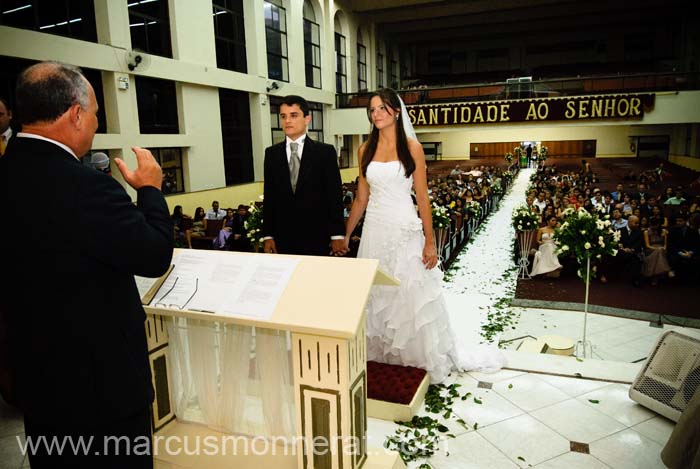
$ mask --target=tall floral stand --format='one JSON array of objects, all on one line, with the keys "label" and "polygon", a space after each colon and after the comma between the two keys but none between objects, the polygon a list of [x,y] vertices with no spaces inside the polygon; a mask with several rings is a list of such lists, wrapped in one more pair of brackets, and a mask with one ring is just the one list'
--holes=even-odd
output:
[{"label": "tall floral stand", "polygon": [[519,267],[518,274],[519,278],[524,279],[531,279],[528,268],[530,263],[528,259],[530,250],[533,242],[536,231],[532,230],[527,231],[517,231],[518,241],[520,249],[520,257],[518,263]]},{"label": "tall floral stand", "polygon": [[447,240],[449,235],[449,228],[435,228],[434,231],[436,248],[440,267],[444,267],[442,263],[446,260],[443,257],[443,251]]},{"label": "tall floral stand", "polygon": [[577,357],[584,358],[588,358],[592,357],[592,346],[591,342],[587,340],[587,319],[589,295],[590,275],[590,255],[586,259],[585,284],[584,318],[582,341],[581,339],[576,343],[575,354]]}]

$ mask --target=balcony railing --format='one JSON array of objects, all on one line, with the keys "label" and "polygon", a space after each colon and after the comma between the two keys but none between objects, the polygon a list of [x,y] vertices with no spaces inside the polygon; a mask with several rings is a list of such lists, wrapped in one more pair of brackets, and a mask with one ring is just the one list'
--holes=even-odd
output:
[{"label": "balcony railing", "polygon": [[[600,94],[693,90],[700,90],[700,72],[691,73],[662,73],[568,78],[564,79],[541,80],[516,84],[504,82],[443,87],[429,87],[398,90],[406,105],[451,102],[523,99]],[[336,94],[336,108],[348,108],[365,107],[369,100],[370,92]]]}]

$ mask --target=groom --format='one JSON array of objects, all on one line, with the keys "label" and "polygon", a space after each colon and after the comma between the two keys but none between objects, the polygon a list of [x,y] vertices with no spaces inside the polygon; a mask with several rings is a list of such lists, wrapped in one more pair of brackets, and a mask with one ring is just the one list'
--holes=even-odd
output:
[{"label": "groom", "polygon": [[280,106],[280,123],[286,136],[284,141],[266,149],[264,164],[264,209],[263,222],[264,252],[272,253],[326,256],[331,252],[335,255],[346,254],[343,244],[344,228],[340,173],[337,164],[337,155],[333,146],[314,141],[306,135],[307,127],[311,120],[308,103],[303,97],[291,95],[284,98]]}]

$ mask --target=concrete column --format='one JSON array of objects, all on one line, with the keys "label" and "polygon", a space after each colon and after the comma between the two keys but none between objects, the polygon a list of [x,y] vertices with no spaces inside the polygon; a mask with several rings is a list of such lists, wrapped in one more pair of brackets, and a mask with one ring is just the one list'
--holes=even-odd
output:
[{"label": "concrete column", "polygon": [[[183,149],[183,169],[186,191],[192,191],[210,189],[225,186],[225,179],[218,88],[182,83],[177,83],[178,116],[180,133],[187,135],[188,146]],[[216,60],[212,7],[210,2],[194,2],[186,0],[169,0],[172,46],[174,58],[183,61],[216,67]]]},{"label": "concrete column", "polygon": [[254,167],[255,181],[263,181],[264,177],[264,155],[265,149],[272,144],[271,127],[269,100],[267,95],[261,94],[250,94],[249,103],[250,109],[251,131],[252,143],[254,159]]},{"label": "concrete column", "polygon": [[131,49],[131,41],[129,27],[129,19],[127,2],[119,2],[104,0],[94,0],[95,15],[97,34],[99,43],[127,49]]},{"label": "concrete column", "polygon": [[305,71],[304,39],[303,32],[303,0],[289,0],[287,12],[287,45],[288,55],[289,77],[290,83],[300,86],[306,86]]}]

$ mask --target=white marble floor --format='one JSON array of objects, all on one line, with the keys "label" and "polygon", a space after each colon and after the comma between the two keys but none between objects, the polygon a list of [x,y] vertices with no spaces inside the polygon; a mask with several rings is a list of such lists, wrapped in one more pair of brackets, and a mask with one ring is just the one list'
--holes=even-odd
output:
[{"label": "white marble floor", "polygon": [[[428,460],[411,462],[408,467],[414,468],[427,461],[434,469],[451,468],[507,468],[526,467],[549,468],[626,468],[643,469],[664,468],[659,455],[675,424],[630,400],[627,394],[630,385],[600,381],[508,370],[503,370],[495,374],[465,373],[454,376],[454,382],[461,384],[460,392],[468,391],[480,399],[481,405],[469,399],[454,405],[454,413],[468,423],[468,430],[453,422],[445,422],[456,438],[444,440],[437,454]],[[381,448],[383,441],[399,427],[391,422],[369,419],[369,448]]]},{"label": "white marble floor", "polygon": [[[659,336],[670,330],[700,339],[700,329],[665,324],[661,327],[656,327],[648,321],[630,319],[606,315],[589,313],[587,320],[587,340],[592,343],[593,359],[627,362],[642,362],[648,357]],[[583,334],[584,316],[583,312],[517,307],[512,309],[519,315],[519,320],[515,328],[502,333],[501,340],[507,342],[506,349],[517,349],[524,337],[539,337],[547,335],[556,335],[570,338],[574,341],[581,340]]]}]

